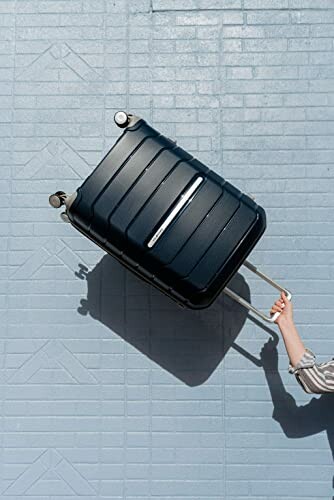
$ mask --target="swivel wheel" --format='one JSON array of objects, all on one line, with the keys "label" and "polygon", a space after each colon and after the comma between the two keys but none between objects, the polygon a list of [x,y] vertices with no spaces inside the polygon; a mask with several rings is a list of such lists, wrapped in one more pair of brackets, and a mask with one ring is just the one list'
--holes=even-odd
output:
[{"label": "swivel wheel", "polygon": [[117,126],[121,128],[125,128],[128,124],[130,119],[130,117],[126,112],[122,111],[117,111],[114,116],[114,120]]},{"label": "swivel wheel", "polygon": [[66,194],[62,191],[57,191],[57,192],[49,196],[49,202],[51,206],[55,208],[59,208],[63,205],[65,204],[65,200]]}]

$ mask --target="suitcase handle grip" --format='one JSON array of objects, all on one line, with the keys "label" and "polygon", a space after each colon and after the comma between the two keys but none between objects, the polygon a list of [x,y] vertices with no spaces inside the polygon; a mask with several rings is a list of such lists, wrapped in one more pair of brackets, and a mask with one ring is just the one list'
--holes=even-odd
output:
[{"label": "suitcase handle grip", "polygon": [[[270,323],[274,323],[278,317],[282,313],[277,312],[271,317],[263,313],[259,310],[253,306],[251,304],[229,288],[225,287],[223,291],[227,295],[240,304],[260,317],[264,320]],[[280,285],[271,278],[265,274],[249,261],[246,261],[242,264],[261,278],[280,291],[284,291],[285,295],[286,295],[288,300],[291,301],[292,295],[290,291]]]}]

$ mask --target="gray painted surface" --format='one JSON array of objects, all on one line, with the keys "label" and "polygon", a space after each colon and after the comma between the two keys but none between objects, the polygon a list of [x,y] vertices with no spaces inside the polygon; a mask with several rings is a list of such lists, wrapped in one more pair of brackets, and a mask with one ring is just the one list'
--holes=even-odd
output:
[{"label": "gray painted surface", "polygon": [[[63,500],[72,498],[146,500],[281,499],[330,498],[333,494],[333,399],[306,395],[287,371],[288,361],[282,342],[265,356],[266,373],[256,360],[262,347],[277,327],[263,329],[223,296],[206,312],[183,311],[158,292],[147,287],[59,218],[59,214],[48,206],[48,194],[60,189],[72,193],[112,145],[120,133],[113,121],[114,112],[123,108],[144,118],[240,188],[256,196],[268,213],[268,229],[252,254],[252,260],[294,293],[295,318],[301,335],[322,362],[334,355],[333,316],[334,269],[334,177],[333,154],[334,110],[334,4],[332,0],[149,0],[128,1],[74,0],[0,1],[0,107],[1,193],[0,204],[1,428],[0,495],[2,499]],[[268,311],[275,297],[271,289],[246,273],[235,284],[257,305]]]}]

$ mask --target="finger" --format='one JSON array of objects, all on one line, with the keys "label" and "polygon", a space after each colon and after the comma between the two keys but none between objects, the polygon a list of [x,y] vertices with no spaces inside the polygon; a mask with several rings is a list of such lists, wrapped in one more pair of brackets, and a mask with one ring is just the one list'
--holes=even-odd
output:
[{"label": "finger", "polygon": [[282,308],[278,306],[274,305],[273,305],[271,310],[275,312],[282,312]]},{"label": "finger", "polygon": [[283,291],[281,293],[282,302],[283,300],[284,304],[287,304],[289,302],[287,298],[287,297]]},{"label": "finger", "polygon": [[283,303],[285,301],[283,300],[287,298],[285,293],[284,292],[283,290],[280,295],[280,299]]}]

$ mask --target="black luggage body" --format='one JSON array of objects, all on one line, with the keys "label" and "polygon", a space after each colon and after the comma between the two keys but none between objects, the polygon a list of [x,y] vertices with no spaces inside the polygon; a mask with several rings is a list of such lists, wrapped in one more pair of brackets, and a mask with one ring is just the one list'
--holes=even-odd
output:
[{"label": "black luggage body", "polygon": [[[120,120],[115,114],[115,122],[125,129],[112,148],[74,194],[69,197],[60,191],[50,197],[50,203],[54,206],[66,205],[67,209],[64,216],[73,226],[143,279],[154,285],[181,305],[193,309],[207,308],[220,293],[245,260],[266,229],[265,211],[256,202],[192,156],[170,139],[162,135],[142,119],[119,111]],[[52,196],[58,196],[59,204],[55,200]]]}]

